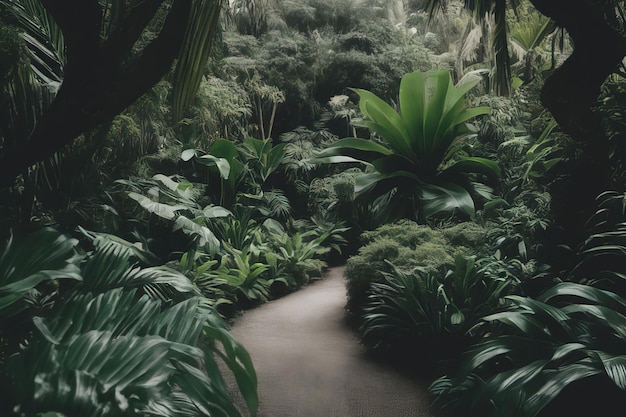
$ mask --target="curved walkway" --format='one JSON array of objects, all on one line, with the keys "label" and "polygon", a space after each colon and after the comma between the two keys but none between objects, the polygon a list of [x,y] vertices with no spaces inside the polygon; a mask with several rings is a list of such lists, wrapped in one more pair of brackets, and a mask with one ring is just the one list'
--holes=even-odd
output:
[{"label": "curved walkway", "polygon": [[428,381],[413,380],[368,358],[354,333],[344,324],[346,293],[342,267],[330,269],[323,279],[297,292],[249,311],[234,323],[232,333],[249,351],[257,372],[260,401],[259,417],[430,417],[436,415],[429,407],[431,399],[427,391]]}]

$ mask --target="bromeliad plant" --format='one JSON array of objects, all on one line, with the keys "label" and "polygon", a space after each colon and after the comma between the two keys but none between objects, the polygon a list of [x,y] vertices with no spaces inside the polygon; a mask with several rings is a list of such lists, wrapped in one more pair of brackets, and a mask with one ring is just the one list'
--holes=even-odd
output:
[{"label": "bromeliad plant", "polygon": [[466,94],[476,84],[472,82],[454,86],[449,71],[437,71],[408,73],[402,78],[400,86],[400,111],[398,112],[371,92],[360,89],[352,89],[360,96],[360,110],[366,118],[356,125],[369,129],[381,137],[382,141],[353,138],[340,140],[321,152],[315,160],[319,163],[361,162],[367,166],[366,173],[356,179],[355,190],[357,197],[366,195],[375,198],[391,191],[395,208],[405,208],[396,215],[414,218],[416,214],[423,219],[443,213],[460,212],[473,217],[475,210],[474,198],[481,193],[487,197],[483,187],[475,187],[468,174],[474,173],[496,178],[500,172],[497,163],[485,158],[457,155],[455,144],[462,139],[474,135],[466,123],[472,118],[488,113],[488,107],[467,108],[465,101]]},{"label": "bromeliad plant", "polygon": [[327,232],[319,236],[314,229],[306,232],[296,232],[291,235],[287,233],[277,231],[270,234],[270,244],[277,253],[275,254],[266,253],[266,258],[269,264],[275,269],[277,278],[292,288],[298,288],[308,283],[311,278],[321,277],[322,270],[327,264],[319,258],[330,251],[330,247],[322,245],[331,233]]},{"label": "bromeliad plant", "polygon": [[206,270],[196,282],[201,289],[208,285],[210,289],[216,285],[222,288],[228,298],[233,301],[248,302],[254,303],[267,301],[269,294],[269,290],[274,280],[269,275],[270,265],[260,261],[258,253],[248,245],[240,250],[225,244],[226,254],[222,256],[220,264],[214,269]]}]

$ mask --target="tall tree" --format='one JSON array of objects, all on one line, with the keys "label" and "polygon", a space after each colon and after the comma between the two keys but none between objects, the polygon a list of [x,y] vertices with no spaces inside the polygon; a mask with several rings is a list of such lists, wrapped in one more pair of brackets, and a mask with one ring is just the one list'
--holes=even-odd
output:
[{"label": "tall tree", "polygon": [[[574,50],[570,57],[545,80],[541,95],[541,101],[552,114],[560,126],[574,141],[580,156],[562,165],[561,177],[551,185],[555,222],[562,232],[560,239],[571,244],[580,243],[584,237],[584,223],[594,211],[596,197],[606,189],[624,188],[624,184],[614,184],[611,180],[608,140],[598,119],[593,113],[603,83],[609,75],[616,71],[626,55],[626,34],[617,22],[616,13],[625,9],[625,0],[529,0],[538,11],[554,20],[557,25],[567,30],[573,42]],[[481,13],[493,11],[496,19],[504,17],[503,7],[516,4],[518,0],[464,0],[465,6],[472,11]],[[496,30],[495,36],[501,39],[494,41],[497,61],[498,53],[497,45],[506,45],[507,30]],[[431,12],[446,4],[448,0],[429,0],[427,7]],[[504,49],[500,49],[501,58],[509,58],[504,56]]]},{"label": "tall tree", "polygon": [[555,218],[564,231],[566,240],[577,242],[584,236],[583,225],[595,209],[595,198],[603,191],[616,188],[622,191],[625,184],[615,184],[612,180],[608,139],[602,128],[601,121],[594,115],[593,108],[597,103],[603,82],[618,69],[626,53],[626,35],[623,30],[613,24],[618,8],[623,10],[626,3],[622,0],[530,0],[538,11],[554,20],[557,25],[566,29],[574,43],[574,50],[570,57],[545,80],[541,95],[541,101],[552,114],[562,129],[572,137],[581,156],[563,167],[564,176],[553,184],[551,191]]},{"label": "tall tree", "polygon": [[[493,74],[494,82],[493,81],[495,93],[503,96],[509,96],[511,92],[511,81],[510,58],[508,46],[508,29],[506,17],[506,13],[507,3],[511,3],[515,6],[521,0],[464,0],[465,7],[471,12],[474,19],[482,24],[486,24],[491,16],[495,25],[492,40],[492,46],[495,54]],[[450,0],[429,0],[426,4],[426,8],[431,16],[439,10],[443,10],[447,5]]]},{"label": "tall tree", "polygon": [[[169,69],[190,36],[186,37],[193,17],[207,8],[220,8],[223,0],[109,0],[105,1],[93,0],[39,0],[61,31],[64,39],[66,52],[62,83],[54,99],[25,140],[11,142],[5,140],[0,146],[0,185],[11,185],[16,176],[37,162],[45,160],[84,132],[110,120],[147,91],[162,78]],[[164,12],[165,16],[156,36],[144,46],[138,47],[138,40],[160,11]],[[2,3],[20,4],[21,0],[6,0]],[[216,19],[212,18],[208,24],[217,25]],[[188,74],[199,71],[196,65]]]}]

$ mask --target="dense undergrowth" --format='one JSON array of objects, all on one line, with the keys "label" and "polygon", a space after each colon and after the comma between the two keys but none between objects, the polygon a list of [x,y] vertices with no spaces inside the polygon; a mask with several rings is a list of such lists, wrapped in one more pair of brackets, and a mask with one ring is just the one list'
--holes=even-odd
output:
[{"label": "dense undergrowth", "polygon": [[[487,24],[474,21],[459,2],[448,2],[444,14],[429,18],[422,8],[429,2],[231,1],[223,14],[223,26],[193,102],[173,123],[174,71],[115,119],[83,134],[51,160],[34,165],[1,191],[0,338],[0,414],[22,416],[233,416],[257,413],[256,378],[248,353],[229,335],[227,322],[240,312],[294,291],[323,276],[326,266],[347,263],[347,313],[369,351],[430,377],[437,404],[460,416],[588,415],[599,402],[623,402],[626,385],[626,208],[623,159],[624,79],[616,75],[606,81],[595,111],[609,139],[607,153],[614,187],[597,196],[595,213],[586,221],[584,239],[572,246],[554,219],[554,186],[581,152],[540,103],[540,84],[572,50],[567,36],[523,1],[510,17],[512,93],[495,95],[499,78],[495,54],[477,40],[497,37]],[[3,113],[0,122],[0,149],[24,139],[46,109],[63,77],[63,38],[38,1],[1,0],[0,52],[10,58],[0,67]],[[247,411],[232,405],[218,360],[226,363],[247,403]],[[139,37],[137,48],[158,34],[158,18]]]}]

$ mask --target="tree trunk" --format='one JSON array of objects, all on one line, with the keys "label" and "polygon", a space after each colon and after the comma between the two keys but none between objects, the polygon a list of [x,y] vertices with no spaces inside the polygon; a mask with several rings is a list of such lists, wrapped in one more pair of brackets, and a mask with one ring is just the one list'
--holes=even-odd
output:
[{"label": "tree trunk", "polygon": [[571,136],[575,143],[579,157],[565,163],[561,175],[552,185],[550,190],[553,198],[552,209],[557,227],[561,229],[563,242],[575,246],[585,238],[584,224],[595,209],[595,198],[602,192],[616,187],[611,180],[608,139],[604,133],[600,122],[593,112],[603,83],[607,77],[617,69],[626,53],[626,39],[608,23],[600,7],[590,0],[531,0],[537,9],[568,31],[574,42],[574,51],[564,64],[553,72],[545,82],[541,95],[541,101],[552,114],[564,132]]},{"label": "tree trunk", "polygon": [[136,56],[129,57],[129,53],[145,26],[161,4],[163,0],[147,0],[135,8],[105,41],[100,39],[101,12],[97,0],[69,0],[62,2],[42,0],[44,5],[52,15],[63,32],[68,50],[63,83],[53,102],[37,124],[27,140],[7,149],[0,149],[0,185],[12,185],[16,176],[36,163],[47,159],[81,134],[109,121],[140,97],[159,81],[170,68],[180,49],[184,36],[192,2],[188,0],[175,0],[158,36]]}]

